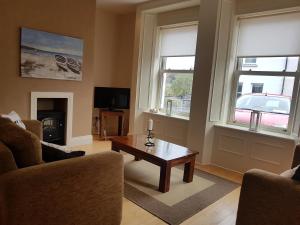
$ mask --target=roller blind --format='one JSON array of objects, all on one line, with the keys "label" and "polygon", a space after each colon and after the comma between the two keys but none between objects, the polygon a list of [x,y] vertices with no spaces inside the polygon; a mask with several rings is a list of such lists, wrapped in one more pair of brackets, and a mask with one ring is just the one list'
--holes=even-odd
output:
[{"label": "roller blind", "polygon": [[237,52],[238,56],[269,56],[292,55],[300,55],[300,13],[298,12],[296,13],[280,14],[276,15],[259,17],[252,18],[240,19],[240,23],[238,41],[238,47]]},{"label": "roller blind", "polygon": [[195,55],[196,50],[197,36],[197,32],[198,28],[197,25],[189,25],[191,26],[187,26],[172,28],[162,28],[160,31],[161,44],[160,55],[163,56],[170,56]]}]

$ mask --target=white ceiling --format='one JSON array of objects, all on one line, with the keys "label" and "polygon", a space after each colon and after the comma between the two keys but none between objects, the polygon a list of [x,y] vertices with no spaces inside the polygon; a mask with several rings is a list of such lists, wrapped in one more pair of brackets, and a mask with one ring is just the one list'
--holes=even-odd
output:
[{"label": "white ceiling", "polygon": [[135,11],[136,5],[144,2],[151,1],[149,0],[96,0],[97,2],[97,6],[110,11],[123,14],[133,12]]}]

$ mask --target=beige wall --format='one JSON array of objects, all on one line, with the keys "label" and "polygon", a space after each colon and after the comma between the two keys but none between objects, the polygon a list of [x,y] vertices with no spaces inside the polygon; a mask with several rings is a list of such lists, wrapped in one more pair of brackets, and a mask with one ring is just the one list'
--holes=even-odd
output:
[{"label": "beige wall", "polygon": [[[91,128],[92,106],[92,102],[94,79],[94,43],[95,11],[96,5],[95,0],[75,0],[71,1],[65,0],[53,0],[49,1],[31,0],[0,0],[0,27],[1,31],[0,40],[0,66],[1,70],[0,75],[0,113],[7,113],[12,110],[16,111],[24,118],[30,118],[30,93],[33,91],[51,91],[74,92],[74,99],[73,136],[80,136],[90,134]],[[20,60],[20,27],[26,27],[80,38],[84,40],[83,77],[83,82],[41,79],[21,78],[19,66]]]},{"label": "beige wall", "polygon": [[159,26],[176,24],[177,23],[183,23],[193,21],[198,21],[199,19],[199,14],[200,6],[196,6],[192,7],[182,9],[166,12],[158,14],[157,19],[157,25]]},{"label": "beige wall", "polygon": [[250,13],[260,12],[270,10],[278,10],[278,9],[294,7],[300,6],[300,1],[298,0],[236,0],[237,4],[236,9],[237,14],[241,14]]},{"label": "beige wall", "polygon": [[115,65],[117,53],[118,26],[118,15],[105,11],[98,7],[96,11],[95,36],[95,86],[103,86],[108,87],[112,86],[113,78],[115,71]]},{"label": "beige wall", "polygon": [[[120,15],[104,10],[101,8],[97,8],[96,15],[95,50],[95,78],[94,76],[95,86],[103,87],[117,87],[130,88],[131,84],[132,68],[133,52],[135,25],[135,13]],[[108,135],[115,135],[117,132],[117,123],[116,118],[108,118],[106,130]],[[93,109],[93,133],[96,133],[95,126],[95,118],[99,116],[99,109]],[[125,132],[128,132],[129,120],[129,110],[125,110]]]},{"label": "beige wall", "polygon": [[117,58],[116,71],[115,75],[113,79],[113,86],[129,88],[131,85],[132,70],[133,58],[134,39],[135,29],[135,19],[136,17],[134,12],[133,14],[123,15],[118,15],[119,27],[119,32],[117,42]]},{"label": "beige wall", "polygon": [[124,87],[129,88],[131,83],[132,67],[134,36],[135,18],[135,14],[118,15],[104,10],[100,8],[97,8],[96,16],[95,49],[95,86],[114,87]]}]

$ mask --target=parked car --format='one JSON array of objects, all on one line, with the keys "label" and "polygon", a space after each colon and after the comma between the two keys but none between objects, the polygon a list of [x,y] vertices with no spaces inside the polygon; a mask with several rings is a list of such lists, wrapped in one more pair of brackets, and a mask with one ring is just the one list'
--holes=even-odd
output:
[{"label": "parked car", "polygon": [[236,103],[235,114],[235,118],[234,120],[236,123],[249,124],[251,111],[252,110],[262,111],[262,115],[261,124],[267,126],[283,128],[287,128],[289,117],[291,101],[290,97],[278,95],[260,94],[245,94],[238,98]]}]

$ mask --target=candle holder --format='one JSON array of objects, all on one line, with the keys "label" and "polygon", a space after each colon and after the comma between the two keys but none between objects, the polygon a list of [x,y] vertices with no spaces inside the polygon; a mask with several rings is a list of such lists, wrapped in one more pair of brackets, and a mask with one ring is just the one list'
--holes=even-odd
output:
[{"label": "candle holder", "polygon": [[147,139],[147,143],[146,141],[145,146],[152,147],[150,146],[155,146],[155,145],[152,139],[152,135],[151,131],[153,131],[148,129],[147,132],[148,130]]},{"label": "candle holder", "polygon": [[261,122],[262,114],[261,112],[256,110],[252,110],[251,113],[250,117],[249,130],[255,132],[257,132],[259,128]]}]

